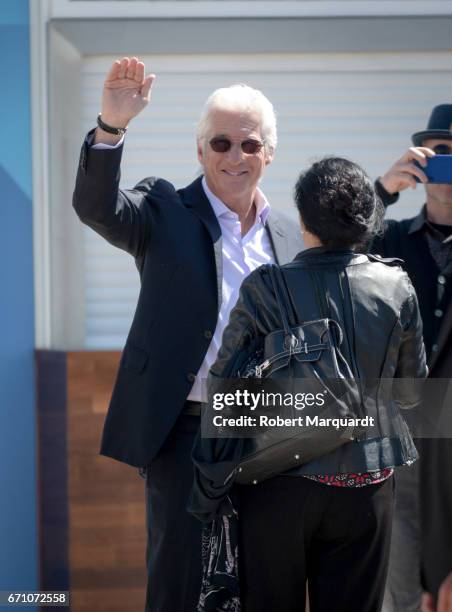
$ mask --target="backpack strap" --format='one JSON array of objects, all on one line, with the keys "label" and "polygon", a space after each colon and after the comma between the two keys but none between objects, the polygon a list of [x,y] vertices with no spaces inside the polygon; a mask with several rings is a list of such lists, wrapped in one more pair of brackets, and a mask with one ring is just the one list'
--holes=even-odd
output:
[{"label": "backpack strap", "polygon": [[291,327],[297,326],[292,305],[284,278],[281,268],[277,265],[270,264],[268,267],[271,281],[277,302],[284,330],[290,344],[292,344],[291,338],[293,338],[298,342],[292,331]]},{"label": "backpack strap", "polygon": [[322,318],[329,318],[330,314],[330,309],[327,298],[327,290],[322,281],[319,277],[314,270],[310,269],[308,271],[311,282],[313,286],[315,298]]},{"label": "backpack strap", "polygon": [[299,325],[299,321],[295,307],[292,298],[286,277],[283,270],[280,266],[276,266],[274,271],[277,277],[283,300],[287,314],[290,326],[293,327]]}]

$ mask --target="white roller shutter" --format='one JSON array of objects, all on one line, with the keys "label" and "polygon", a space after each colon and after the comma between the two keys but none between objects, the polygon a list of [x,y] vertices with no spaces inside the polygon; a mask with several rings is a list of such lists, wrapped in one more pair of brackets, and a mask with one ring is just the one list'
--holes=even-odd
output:
[{"label": "white roller shutter", "polygon": [[[452,54],[325,54],[311,55],[266,55],[170,56],[144,57],[147,68],[157,74],[151,104],[131,125],[127,136],[122,168],[122,187],[129,187],[148,175],[162,176],[180,187],[192,182],[198,171],[195,144],[195,125],[205,99],[217,87],[242,82],[263,90],[277,110],[279,143],[274,162],[267,170],[262,186],[273,207],[288,210],[293,207],[291,193],[297,174],[315,158],[329,154],[344,156],[359,162],[373,178],[385,171],[410,143],[410,133],[424,128],[431,108],[436,104],[449,101],[452,82]],[[132,258],[109,245],[87,228],[85,234],[85,348],[105,349],[122,347],[132,319],[139,288],[138,275]],[[114,57],[98,56],[85,58],[83,72],[83,123],[86,130],[92,127],[99,109],[102,82]],[[413,214],[423,201],[422,189],[402,195],[402,202],[391,209],[391,216],[399,218]]]}]

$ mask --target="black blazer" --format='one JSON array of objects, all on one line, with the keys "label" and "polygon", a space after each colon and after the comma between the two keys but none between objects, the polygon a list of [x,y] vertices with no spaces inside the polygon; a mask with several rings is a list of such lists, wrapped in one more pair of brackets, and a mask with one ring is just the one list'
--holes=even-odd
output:
[{"label": "black blazer", "polygon": [[[215,329],[222,296],[222,247],[220,226],[198,178],[186,188],[176,191],[172,184],[163,179],[152,177],[145,178],[131,190],[119,190],[120,166],[122,148],[106,150],[91,149],[85,140],[81,153],[73,199],[73,205],[80,219],[111,243],[134,256],[141,280],[141,288],[135,313],[122,356],[104,428],[101,449],[102,454],[138,467],[148,465],[158,452],[179,415],[206,353]],[[297,224],[272,210],[266,224],[276,260],[280,263],[289,263],[302,247],[301,234]]]}]

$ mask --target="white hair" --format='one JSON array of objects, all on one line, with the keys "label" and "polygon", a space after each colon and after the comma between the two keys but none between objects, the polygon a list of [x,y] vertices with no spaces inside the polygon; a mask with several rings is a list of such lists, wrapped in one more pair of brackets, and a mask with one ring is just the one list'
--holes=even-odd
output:
[{"label": "white hair", "polygon": [[266,151],[273,152],[276,147],[277,141],[276,115],[272,104],[261,91],[253,88],[245,84],[236,84],[231,86],[217,89],[210,95],[205,104],[198,122],[196,134],[198,142],[203,142],[207,136],[210,125],[210,117],[213,110],[238,110],[244,112],[256,112],[260,117],[260,123],[261,137],[265,144]]}]

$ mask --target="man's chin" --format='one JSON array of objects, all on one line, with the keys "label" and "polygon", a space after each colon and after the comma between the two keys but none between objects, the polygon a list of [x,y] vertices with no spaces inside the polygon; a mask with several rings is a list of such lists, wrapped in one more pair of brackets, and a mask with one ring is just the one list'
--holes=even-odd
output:
[{"label": "man's chin", "polygon": [[452,208],[452,184],[434,184],[426,186],[427,195],[437,202],[442,206],[447,206],[448,208]]},{"label": "man's chin", "polygon": [[223,191],[229,191],[233,190],[234,195],[246,194],[247,193],[253,191],[253,187],[251,186],[249,181],[246,176],[238,176],[236,177],[232,176],[225,176],[221,182],[221,186]]}]

